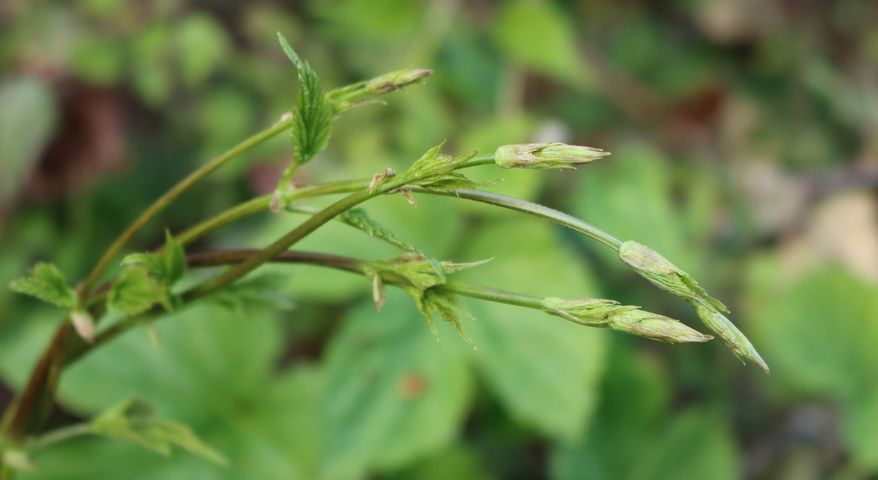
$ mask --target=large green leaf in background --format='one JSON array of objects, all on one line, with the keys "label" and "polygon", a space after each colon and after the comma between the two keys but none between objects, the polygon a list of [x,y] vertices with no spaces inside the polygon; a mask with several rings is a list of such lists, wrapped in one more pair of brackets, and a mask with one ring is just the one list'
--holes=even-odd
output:
[{"label": "large green leaf in background", "polygon": [[83,360],[68,371],[61,384],[59,401],[80,414],[90,415],[132,394],[153,403],[162,416],[187,423],[210,444],[229,458],[230,466],[226,468],[213,465],[180,452],[168,459],[131,445],[99,439],[66,442],[35,456],[36,463],[47,467],[34,473],[34,478],[116,478],[122,468],[133,478],[244,478],[252,475],[261,478],[312,478],[317,459],[314,441],[318,434],[315,412],[321,378],[315,370],[299,368],[276,377],[272,372],[283,338],[279,322],[271,315],[244,315],[206,302],[186,309],[156,324],[163,345],[158,349],[149,342],[142,330],[131,332]]},{"label": "large green leaf in background", "polygon": [[39,470],[21,477],[27,479],[117,479],[121,470],[127,473],[125,478],[140,479],[206,479],[221,478],[314,479],[317,455],[315,439],[319,434],[314,413],[317,405],[321,377],[316,369],[304,367],[282,375],[270,387],[262,389],[251,404],[231,412],[229,416],[201,426],[198,430],[212,446],[223,452],[231,460],[228,467],[218,467],[180,451],[167,458],[132,444],[93,437],[64,443],[33,456]]},{"label": "large green leaf in background", "polygon": [[55,101],[50,90],[40,82],[26,78],[17,78],[0,85],[0,140],[0,194],[0,207],[22,188],[22,183],[26,181],[50,135],[56,119],[56,110]]},{"label": "large green leaf in background", "polygon": [[732,436],[723,418],[715,413],[702,410],[692,409],[681,411],[669,404],[668,382],[662,364],[654,358],[620,346],[612,354],[612,375],[605,376],[604,395],[591,427],[576,443],[556,445],[551,461],[551,472],[556,480],[591,479],[653,479],[698,480],[706,478],[731,480],[739,478],[736,453]]},{"label": "large green leaf in background", "polygon": [[438,339],[434,337],[410,299],[400,292],[389,292],[388,302],[379,314],[371,303],[364,304],[355,310],[329,344],[325,367],[327,376],[321,414],[324,436],[322,469],[327,478],[358,478],[366,469],[383,468],[396,468],[450,444],[459,431],[471,397],[471,376],[466,363],[465,346],[451,328],[441,328]]},{"label": "large green leaf in background", "polygon": [[748,309],[754,320],[751,325],[766,350],[766,356],[774,367],[773,378],[802,392],[820,395],[839,402],[845,436],[857,460],[869,468],[878,468],[878,431],[875,427],[878,416],[878,349],[874,348],[878,340],[878,287],[839,268],[815,270],[789,285],[780,275],[777,263],[768,258],[754,264],[748,294]]},{"label": "large green leaf in background", "polygon": [[494,32],[496,41],[502,52],[512,61],[525,67],[580,87],[586,85],[591,81],[590,72],[585,64],[577,47],[575,33],[571,24],[565,16],[553,7],[552,2],[538,2],[527,0],[515,0],[506,3],[500,10],[496,19]]},{"label": "large green leaf in background", "polygon": [[[604,332],[571,324],[537,311],[483,302],[468,302],[476,318],[463,325],[474,341],[473,355],[488,384],[513,417],[522,423],[556,439],[570,439],[581,431],[594,406],[597,386],[604,368]],[[599,296],[584,267],[570,260],[570,254],[551,227],[536,220],[508,220],[466,239],[466,260],[496,257],[491,263],[464,273],[467,280],[485,285],[541,296]]]},{"label": "large green leaf in background", "polygon": [[182,80],[186,86],[190,88],[197,87],[206,80],[211,73],[230,57],[229,39],[223,27],[212,16],[205,14],[194,14],[186,17],[176,29],[177,54],[179,58]]},{"label": "large green leaf in background", "polygon": [[[370,302],[355,310],[330,343],[323,368],[297,367],[278,376],[273,371],[284,336],[276,315],[245,308],[222,308],[213,302],[197,304],[157,323],[162,348],[153,347],[142,330],[131,332],[69,369],[61,385],[60,402],[76,412],[87,416],[131,394],[152,402],[163,416],[188,423],[204,439],[228,458],[231,466],[224,469],[179,452],[167,459],[131,445],[90,438],[66,442],[35,456],[36,463],[48,466],[27,478],[115,478],[120,469],[132,470],[132,478],[261,478],[273,479],[358,478],[368,471],[399,468],[448,446],[457,434],[471,398],[471,382],[466,347],[454,331],[442,325],[440,342],[434,337],[409,298],[397,290],[380,314]],[[30,348],[9,358],[18,366]]]},{"label": "large green leaf in background", "polygon": [[[577,190],[578,194],[572,207],[573,213],[624,241],[635,240],[651,247],[698,278],[697,257],[693,252],[692,242],[683,237],[683,218],[674,207],[671,200],[672,189],[669,163],[656,151],[641,146],[621,148],[608,158],[582,169]],[[613,256],[613,252],[598,246],[603,255]]]}]

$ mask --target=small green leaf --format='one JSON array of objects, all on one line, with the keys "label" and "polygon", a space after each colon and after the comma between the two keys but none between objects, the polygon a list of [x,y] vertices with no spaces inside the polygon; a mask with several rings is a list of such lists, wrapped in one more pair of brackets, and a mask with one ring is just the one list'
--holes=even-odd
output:
[{"label": "small green leaf", "polygon": [[139,252],[126,255],[121,261],[121,265],[127,267],[137,267],[143,269],[154,279],[161,279],[165,277],[165,264],[163,258],[159,255],[149,252]]},{"label": "small green leaf", "polygon": [[165,233],[166,241],[165,246],[162,252],[163,262],[167,280],[171,285],[182,277],[186,270],[186,256],[182,244],[173,237],[170,232],[166,230]]},{"label": "small green leaf", "polygon": [[299,90],[292,128],[292,138],[295,157],[294,164],[299,165],[305,164],[326,147],[331,131],[332,121],[334,114],[332,104],[326,99],[317,75],[307,62],[302,61],[282,35],[278,33],[279,41],[284,51],[297,69],[299,86]]},{"label": "small green leaf", "polygon": [[458,297],[452,293],[435,288],[429,288],[425,290],[420,290],[412,288],[405,289],[413,299],[418,309],[424,317],[435,336],[437,332],[432,318],[437,315],[444,320],[453,326],[465,341],[471,345],[473,345],[472,339],[465,333],[460,318],[462,314],[472,319],[472,314],[461,304]]},{"label": "small green leaf", "polygon": [[78,302],[76,293],[67,283],[62,272],[53,264],[41,262],[36,264],[31,270],[28,276],[12,281],[9,286],[13,291],[34,297],[38,299],[64,309],[74,309]]},{"label": "small green leaf", "polygon": [[163,286],[169,289],[174,283],[182,277],[186,269],[186,258],[182,245],[166,230],[165,234],[166,240],[165,246],[159,254],[150,252],[129,254],[124,257],[121,263],[124,266],[139,268],[147,272],[157,285]]},{"label": "small green leaf", "polygon": [[153,279],[145,269],[135,267],[126,269],[112,285],[108,294],[107,303],[109,308],[130,316],[143,313],[155,304],[166,301],[166,290]]},{"label": "small green leaf", "polygon": [[421,257],[428,262],[439,275],[444,279],[444,273],[443,268],[438,260],[422,251],[413,245],[399,238],[391,231],[383,225],[369,217],[366,211],[360,208],[356,208],[347,211],[338,217],[342,222],[360,230],[373,237],[386,242],[402,250],[416,255]]},{"label": "small green leaf", "polygon": [[441,154],[441,150],[445,143],[443,142],[429,149],[416,161],[410,167],[404,175],[405,182],[411,184],[438,190],[447,191],[466,188],[473,188],[480,185],[461,174],[454,171],[457,167],[475,156],[476,152],[460,156],[452,156]]},{"label": "small green leaf", "polygon": [[177,446],[195,455],[217,464],[224,465],[228,463],[225,457],[204,442],[187,426],[181,423],[156,417],[150,404],[133,399],[128,399],[112,407],[96,417],[91,423],[91,428],[94,433],[135,443],[165,456],[170,455],[172,446]]}]

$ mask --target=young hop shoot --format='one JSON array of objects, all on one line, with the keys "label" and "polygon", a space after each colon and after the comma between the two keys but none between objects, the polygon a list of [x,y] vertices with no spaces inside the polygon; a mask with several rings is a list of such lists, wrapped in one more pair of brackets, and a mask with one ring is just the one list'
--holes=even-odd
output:
[{"label": "young hop shoot", "polygon": [[[619,259],[656,287],[690,302],[701,321],[739,357],[768,372],[768,367],[747,338],[727,319],[728,309],[701,287],[691,276],[648,247],[632,241],[622,241],[583,220],[542,205],[482,190],[485,186],[465,176],[471,168],[570,169],[607,157],[609,153],[597,148],[559,143],[527,143],[502,145],[490,154],[447,154],[443,143],[429,148],[404,171],[387,168],[369,178],[291,187],[291,179],[301,165],[318,159],[329,143],[334,120],[353,107],[375,103],[374,98],[423,82],[433,71],[425,68],[408,68],[326,91],[317,74],[280,35],[281,47],[295,67],[298,87],[297,103],[278,121],[195,170],[163,194],[127,227],[100,257],[84,280],[72,285],[58,267],[48,262],[37,263],[28,274],[10,284],[11,289],[54,306],[63,319],[35,365],[26,384],[0,421],[0,480],[34,465],[29,454],[81,434],[101,435],[121,441],[129,441],[164,454],[176,447],[221,465],[227,460],[188,427],[173,420],[160,418],[140,400],[122,399],[93,418],[69,428],[46,432],[44,427],[59,381],[71,364],[128,331],[164,318],[166,312],[179,310],[232,287],[246,275],[268,263],[303,264],[338,269],[364,276],[363,290],[371,289],[378,310],[387,302],[386,285],[406,291],[432,328],[435,317],[452,324],[468,342],[466,322],[479,322],[462,308],[460,297],[527,308],[553,322],[555,316],[581,326],[603,328],[668,343],[701,343],[713,338],[677,320],[609,300],[584,297],[572,299],[539,296],[453,281],[458,271],[480,267],[485,261],[458,263],[435,258],[371,218],[362,205],[380,196],[401,194],[413,201],[413,194],[440,195],[451,201],[474,201],[555,222],[618,252]],[[131,240],[184,192],[227,163],[268,140],[285,132],[291,140],[292,157],[273,192],[222,211],[175,235],[168,231],[164,243],[150,252],[123,253]],[[281,236],[261,248],[187,252],[195,240],[237,219],[270,211],[280,215],[305,215]],[[301,240],[335,220],[396,248],[401,254],[389,259],[354,258],[291,250]],[[339,196],[320,209],[306,207],[298,201],[317,196]],[[191,269],[225,266],[211,276],[188,276]]]}]

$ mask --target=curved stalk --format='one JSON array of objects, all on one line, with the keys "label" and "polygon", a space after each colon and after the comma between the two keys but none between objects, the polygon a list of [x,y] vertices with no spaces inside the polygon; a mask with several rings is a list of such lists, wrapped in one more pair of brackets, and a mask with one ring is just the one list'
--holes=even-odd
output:
[{"label": "curved stalk", "polygon": [[618,251],[623,242],[606,232],[584,221],[573,216],[548,207],[531,202],[486,191],[473,190],[438,191],[419,187],[411,187],[410,190],[417,193],[423,193],[461,198],[488,204],[518,211],[549,220],[553,222],[584,234]]},{"label": "curved stalk", "polygon": [[157,199],[145,210],[121,233],[100,258],[79,288],[81,296],[87,297],[91,289],[100,278],[111,262],[122,250],[135,234],[182,193],[233,158],[247,151],[273,137],[292,126],[292,117],[283,119],[272,126],[248,138],[226,152],[211,160],[197,169],[181,180]]}]

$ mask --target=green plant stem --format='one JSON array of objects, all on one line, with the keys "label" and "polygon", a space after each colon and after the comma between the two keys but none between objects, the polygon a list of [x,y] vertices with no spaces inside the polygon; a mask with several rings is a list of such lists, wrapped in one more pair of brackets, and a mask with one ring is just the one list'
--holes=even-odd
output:
[{"label": "green plant stem", "polygon": [[449,282],[441,286],[442,289],[453,293],[469,297],[488,301],[496,303],[500,303],[539,310],[543,310],[543,300],[542,298],[499,289],[455,282]]},{"label": "green plant stem", "polygon": [[112,261],[121,251],[136,233],[140,231],[144,226],[185,191],[235,157],[249,150],[275,136],[288,128],[292,125],[292,117],[283,119],[272,126],[248,138],[224,153],[216,157],[200,167],[181,180],[156,200],[145,210],[135,220],[108,248],[100,258],[79,288],[81,296],[87,297],[91,289],[100,278]]},{"label": "green plant stem", "polygon": [[[69,348],[80,346],[82,342],[72,332],[72,326],[66,321],[57,330],[48,347],[44,351],[33,370],[24,391],[4,413],[0,428],[3,433],[18,441],[40,420],[32,418],[39,412],[44,415],[44,411],[50,407],[50,400],[53,395],[63,359]],[[137,233],[153,218],[189,188],[232,159],[275,136],[290,127],[292,123],[292,118],[285,118],[266,129],[246,139],[234,147],[198,168],[176,184],[156,200],[133,221],[107,249],[78,288],[79,294],[84,304],[89,304],[91,290],[113,260],[133,237]]]},{"label": "green plant stem", "polygon": [[87,423],[79,423],[59,428],[46,433],[35,439],[29,446],[31,450],[39,450],[60,442],[76,437],[91,434],[92,432],[91,425]]},{"label": "green plant stem", "polygon": [[369,199],[386,192],[387,189],[379,189],[374,191],[362,190],[351,194],[343,198],[323,209],[267,247],[237,265],[233,268],[197,286],[183,295],[184,301],[189,301],[212,292],[229,284],[239,279],[263,263],[280,254],[301,239],[343,212]]},{"label": "green plant stem", "polygon": [[[454,282],[435,287],[459,295],[483,300],[539,310],[543,310],[542,298],[493,288]],[[368,262],[350,257],[312,252],[296,251],[285,251],[267,259],[273,263],[282,263],[305,264],[332,268],[362,275],[366,274]],[[234,249],[187,254],[187,263],[192,268],[230,265],[242,265],[256,258],[262,258],[264,250],[246,249]],[[153,315],[162,313],[163,309],[158,307],[143,315],[135,317],[129,317],[109,327],[97,335],[93,344],[72,354],[68,360],[68,364],[73,362],[89,351],[150,320]],[[392,277],[382,278],[386,283],[397,286],[406,284],[405,279]]]},{"label": "green plant stem", "polygon": [[[185,245],[222,226],[242,218],[268,210],[271,204],[273,194],[267,194],[241,203],[205,220],[177,235],[176,239]],[[297,188],[285,194],[284,202],[287,203],[304,198],[336,194],[349,193],[364,189],[369,185],[371,179],[357,179],[325,183]],[[474,157],[457,168],[462,169],[485,165],[494,164],[494,154],[484,154]]]},{"label": "green plant stem", "polygon": [[[233,221],[268,210],[273,195],[267,194],[250,200],[232,207],[189,228],[176,236],[176,239],[184,245],[189,244],[205,234]],[[369,180],[350,180],[322,184],[297,188],[287,194],[285,199],[287,202],[309,197],[353,192],[367,187]]]}]

